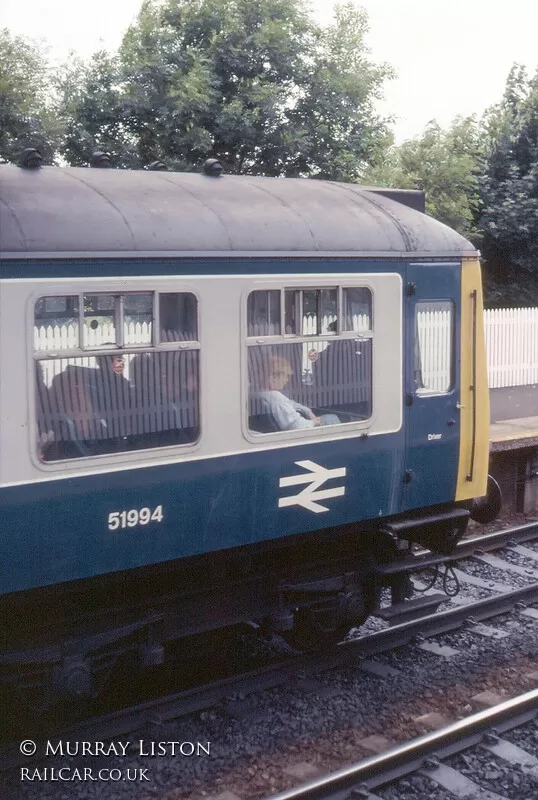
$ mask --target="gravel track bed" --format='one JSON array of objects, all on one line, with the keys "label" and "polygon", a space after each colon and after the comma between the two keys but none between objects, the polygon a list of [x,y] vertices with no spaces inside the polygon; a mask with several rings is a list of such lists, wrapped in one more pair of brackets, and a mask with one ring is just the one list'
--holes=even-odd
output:
[{"label": "gravel track bed", "polygon": [[538,571],[538,562],[534,559],[509,550],[508,549],[495,554],[502,558],[504,560],[512,564],[534,571]]},{"label": "gravel track bed", "polygon": [[[536,636],[538,639],[538,628],[537,621],[523,615],[515,613],[506,613],[484,621],[479,624],[510,634],[527,631],[531,643]],[[468,626],[436,637],[436,641],[443,642],[453,642],[452,646],[456,647],[458,642],[460,647],[470,645],[474,642],[482,646],[482,637],[475,637],[473,631],[473,625]]]},{"label": "gravel track bed", "polygon": [[[137,740],[211,743],[211,756],[190,757],[165,755],[159,758],[140,757],[137,747],[124,758],[99,757],[48,759],[27,766],[105,769],[147,769],[150,782],[20,782],[20,773],[8,775],[0,785],[1,800],[50,800],[102,798],[106,800],[201,800],[228,790],[245,800],[258,800],[302,782],[283,771],[291,765],[305,762],[319,767],[325,774],[372,754],[359,745],[362,738],[376,733],[398,743],[424,732],[412,719],[437,709],[453,720],[471,712],[470,696],[488,689],[516,694],[533,688],[522,674],[538,670],[538,622],[511,613],[485,623],[503,629],[510,635],[501,640],[488,640],[467,628],[432,639],[461,651],[453,660],[442,659],[413,645],[377,656],[374,660],[396,670],[400,673],[381,679],[355,666],[323,672],[316,676],[249,697],[235,697],[230,704],[184,718],[175,723],[148,726],[148,730],[117,738],[122,742]],[[376,793],[387,800],[454,800],[452,796],[426,777],[414,776]],[[480,578],[515,588],[528,585],[531,580],[468,559],[458,567]],[[459,596],[468,602],[492,596],[496,592],[462,583]],[[287,650],[279,638],[254,645],[254,651],[273,654]],[[387,627],[386,621],[374,617],[353,634],[362,636]],[[239,642],[236,657],[247,661],[252,644],[247,637]],[[531,568],[537,564],[518,554],[508,554],[512,563]],[[506,528],[527,520],[509,519],[491,529]],[[423,583],[430,583],[432,572],[419,575]],[[525,544],[538,553],[538,541]],[[450,597],[440,609],[451,607]],[[486,531],[481,525],[471,535]],[[509,560],[505,552],[499,551],[498,556]],[[439,591],[442,579],[433,588]]]},{"label": "gravel track bed", "polygon": [[[478,587],[465,583],[461,580],[459,590],[455,598],[463,599],[467,602],[473,602],[481,599],[485,599],[497,594],[493,589]],[[443,594],[443,588],[438,580],[431,588],[435,591]],[[447,596],[443,603],[447,604],[454,603],[454,600],[452,596]],[[412,599],[419,597],[423,594],[424,591],[416,590]],[[423,580],[422,582],[429,585],[429,581]]]},{"label": "gravel track bed", "polygon": [[510,742],[533,754],[538,757],[538,720],[534,720],[534,722],[511,731],[508,731],[502,734],[502,739]]},{"label": "gravel track bed", "polygon": [[[480,746],[446,759],[442,759],[442,763],[457,770],[470,779],[481,788],[503,796],[509,800],[535,800],[538,795],[538,777],[530,775],[515,765],[506,762]],[[454,795],[439,787],[434,781],[423,775],[411,775],[392,785],[375,792],[384,800],[425,800],[454,800]],[[538,730],[537,723],[533,722],[514,730],[502,734],[502,739],[509,741],[531,754],[538,752]]]},{"label": "gravel track bed", "polygon": [[458,565],[460,570],[470,575],[492,583],[501,583],[507,586],[515,589],[524,587],[534,582],[532,575],[526,578],[515,573],[479,562],[469,560],[465,560]]},{"label": "gravel track bed", "polygon": [[[17,775],[10,775],[0,793],[1,800],[62,800],[67,797],[112,800],[129,797],[135,800],[197,800],[229,790],[245,800],[257,800],[301,782],[282,772],[286,767],[303,762],[318,766],[323,772],[335,770],[371,754],[359,745],[363,738],[376,733],[398,743],[425,732],[414,719],[435,709],[453,720],[472,711],[470,697],[487,689],[516,694],[533,688],[523,674],[538,669],[538,624],[520,615],[505,615],[489,623],[496,627],[502,626],[511,633],[503,640],[489,640],[466,629],[434,639],[460,649],[460,653],[447,661],[412,645],[376,657],[376,661],[399,670],[399,674],[381,679],[360,669],[360,661],[355,665],[324,672],[318,676],[244,698],[238,697],[228,708],[202,712],[169,725],[154,726],[143,732],[121,737],[121,741],[170,741],[211,743],[211,755],[202,757],[112,758],[62,759],[61,766],[121,768],[147,768],[151,783],[57,783],[21,784]],[[425,791],[416,784],[417,775],[403,788],[410,798],[427,797],[433,800],[447,800],[447,795],[425,777]],[[391,795],[388,788],[381,796],[405,798],[407,794]],[[49,758],[46,767],[59,766],[56,759]]]},{"label": "gravel track bed", "polygon": [[386,789],[376,790],[376,794],[385,800],[420,800],[426,800],[455,800],[454,794],[448,792],[441,788],[428,778],[414,775],[399,782],[396,786],[388,787]]},{"label": "gravel track bed", "polygon": [[[497,757],[485,749],[479,747],[444,760],[444,763],[456,769],[483,788],[501,795],[509,800],[535,800],[538,796],[538,776],[533,777],[520,768]],[[537,734],[535,724],[525,726],[512,733],[517,733],[517,745],[531,754],[536,755]],[[501,735],[503,739],[509,739],[509,733]]]}]

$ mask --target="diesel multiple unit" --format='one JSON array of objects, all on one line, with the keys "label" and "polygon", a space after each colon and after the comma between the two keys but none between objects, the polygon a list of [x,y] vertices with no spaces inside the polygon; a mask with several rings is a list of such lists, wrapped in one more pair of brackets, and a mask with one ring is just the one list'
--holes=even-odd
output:
[{"label": "diesel multiple unit", "polygon": [[0,604],[3,626],[0,644],[0,676],[8,690],[28,695],[38,673],[40,699],[94,692],[100,675],[121,651],[138,655],[142,664],[160,663],[168,642],[253,620],[303,646],[341,634],[364,621],[376,603],[382,583],[379,567],[397,557],[403,541],[413,541],[446,553],[464,532],[472,499],[486,494],[489,415],[479,257],[470,242],[420,211],[421,193],[380,190],[322,181],[55,167],[28,169],[0,166]]}]

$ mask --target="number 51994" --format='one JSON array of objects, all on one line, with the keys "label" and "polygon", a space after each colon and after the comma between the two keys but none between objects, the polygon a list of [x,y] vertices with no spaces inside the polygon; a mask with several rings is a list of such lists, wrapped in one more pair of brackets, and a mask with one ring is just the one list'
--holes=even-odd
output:
[{"label": "number 51994", "polygon": [[144,526],[152,522],[162,522],[163,518],[163,513],[162,504],[153,509],[146,507],[139,509],[134,509],[111,512],[108,517],[108,529],[112,531],[139,526]]}]

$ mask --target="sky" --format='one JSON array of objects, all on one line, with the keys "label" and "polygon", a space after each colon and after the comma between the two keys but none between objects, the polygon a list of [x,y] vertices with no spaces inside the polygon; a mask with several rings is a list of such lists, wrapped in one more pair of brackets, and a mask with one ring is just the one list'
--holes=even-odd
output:
[{"label": "sky", "polygon": [[[445,128],[456,115],[481,115],[486,108],[500,99],[510,67],[515,62],[526,65],[532,74],[538,67],[538,0],[449,0],[359,0],[358,4],[368,11],[370,23],[369,45],[373,60],[392,64],[398,77],[386,85],[385,98],[377,107],[381,114],[395,116],[394,130],[397,142],[420,134],[430,120],[435,119]],[[87,6],[67,0],[0,0],[0,28],[7,27],[11,32],[43,40],[50,46],[50,56],[62,60],[71,49],[86,57],[99,47],[116,49],[127,27],[136,17],[141,0],[94,0]],[[328,23],[332,16],[333,0],[311,0],[312,9],[319,22]]]}]

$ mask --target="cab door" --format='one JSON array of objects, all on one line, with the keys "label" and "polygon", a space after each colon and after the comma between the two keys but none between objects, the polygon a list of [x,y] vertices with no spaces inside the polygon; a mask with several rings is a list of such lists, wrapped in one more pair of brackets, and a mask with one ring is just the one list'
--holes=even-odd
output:
[{"label": "cab door", "polygon": [[405,391],[406,459],[403,480],[402,510],[424,507],[452,501],[455,496],[458,467],[460,424],[459,417],[459,404],[460,392],[459,379],[461,264],[439,264],[410,264],[407,268],[406,306]]}]

